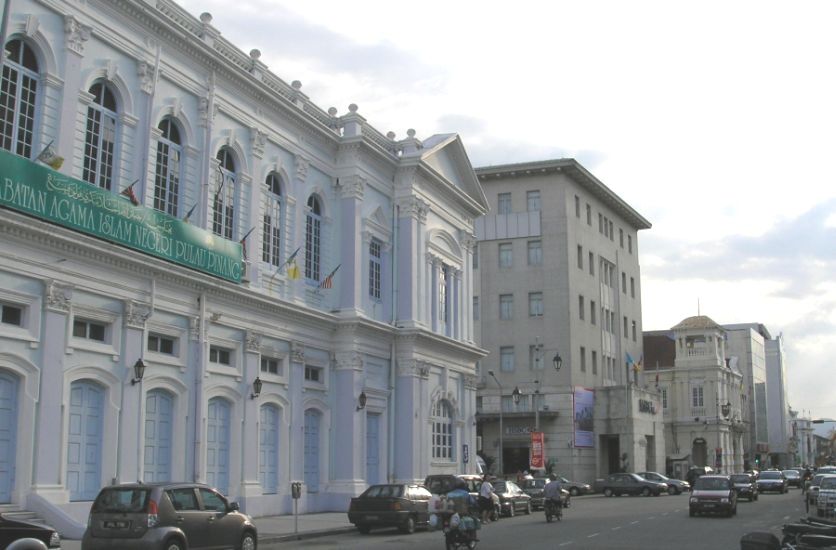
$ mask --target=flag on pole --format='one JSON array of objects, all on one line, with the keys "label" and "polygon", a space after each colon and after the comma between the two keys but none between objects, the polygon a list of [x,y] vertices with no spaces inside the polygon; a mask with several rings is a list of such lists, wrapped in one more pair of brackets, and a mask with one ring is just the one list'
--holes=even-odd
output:
[{"label": "flag on pole", "polygon": [[333,278],[338,269],[340,268],[341,264],[340,264],[326,277],[321,281],[318,287],[320,289],[331,289],[333,285]]},{"label": "flag on pole", "polygon": [[287,274],[288,278],[292,280],[296,280],[300,278],[300,271],[298,265],[296,261],[296,257],[301,248],[302,247],[298,247],[290,256],[285,262],[283,266],[287,266]]},{"label": "flag on pole", "polygon": [[140,181],[137,179],[126,188],[120,192],[120,195],[124,196],[129,199],[134,206],[138,206],[140,203],[133,190],[134,185]]},{"label": "flag on pole", "polygon": [[627,363],[629,366],[633,366],[634,365],[634,361],[632,357],[629,353],[630,352],[625,352],[625,359]]},{"label": "flag on pole", "polygon": [[49,166],[54,170],[59,170],[63,163],[64,158],[58,155],[53,147],[53,141],[49,142],[39,155],[36,157],[36,161],[41,162]]},{"label": "flag on pole", "polygon": [[190,218],[196,208],[198,204],[199,203],[195,203],[189,210],[183,219],[183,222],[188,223],[190,223]]},{"label": "flag on pole", "polygon": [[246,240],[248,236],[252,233],[255,228],[255,226],[254,226],[240,239],[240,243],[242,247],[243,258],[246,262],[247,258],[247,251]]}]

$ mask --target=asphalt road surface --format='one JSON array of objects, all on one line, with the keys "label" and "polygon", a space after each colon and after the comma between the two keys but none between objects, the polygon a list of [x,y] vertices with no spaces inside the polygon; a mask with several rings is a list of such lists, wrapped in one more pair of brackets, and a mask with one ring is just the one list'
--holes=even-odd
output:
[{"label": "asphalt road surface", "polygon": [[[588,550],[606,549],[637,550],[650,549],[669,550],[738,550],[741,536],[752,531],[771,531],[780,538],[780,528],[786,522],[793,521],[805,515],[802,496],[799,489],[792,489],[786,494],[764,494],[755,502],[739,501],[737,516],[731,518],[698,516],[691,519],[688,513],[688,492],[678,496],[642,497],[605,497],[598,495],[574,498],[562,522],[547,523],[542,512],[502,519],[481,528],[477,550]],[[261,550],[320,549],[350,548],[355,549],[444,549],[443,533],[419,531],[412,535],[401,534],[395,529],[373,530],[369,535],[353,533],[300,541],[261,545]]]}]

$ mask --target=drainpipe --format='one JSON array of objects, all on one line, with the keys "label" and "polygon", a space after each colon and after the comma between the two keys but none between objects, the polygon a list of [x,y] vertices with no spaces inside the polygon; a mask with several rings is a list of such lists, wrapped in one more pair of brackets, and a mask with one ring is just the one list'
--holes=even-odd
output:
[{"label": "drainpipe", "polygon": [[394,328],[390,348],[389,397],[387,427],[388,434],[387,439],[387,466],[389,483],[394,483],[395,479],[394,462],[395,446],[394,442],[395,426],[395,396],[396,374],[396,339],[399,333],[396,326],[398,315],[398,234],[399,206],[393,203],[393,223],[392,231],[393,239],[392,270],[391,283],[392,287],[391,324]]},{"label": "drainpipe", "polygon": [[202,440],[201,442],[201,409],[200,405],[203,398],[203,386],[205,350],[205,344],[204,340],[206,312],[206,293],[202,291],[199,297],[198,341],[197,364],[195,369],[194,410],[194,428],[193,469],[192,476],[194,481],[199,481],[199,470]]}]

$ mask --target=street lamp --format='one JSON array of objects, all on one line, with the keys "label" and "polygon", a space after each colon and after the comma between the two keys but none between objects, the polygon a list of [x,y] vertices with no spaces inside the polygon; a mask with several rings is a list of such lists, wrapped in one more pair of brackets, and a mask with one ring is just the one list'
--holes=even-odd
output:
[{"label": "street lamp", "polygon": [[499,447],[500,447],[498,455],[499,473],[500,477],[503,473],[503,454],[504,450],[503,433],[503,418],[502,397],[503,389],[501,384],[495,375],[494,371],[490,370],[487,372],[495,381],[500,391],[499,395],[500,399],[499,408]]},{"label": "street lamp", "polygon": [[555,371],[559,371],[562,365],[562,359],[559,354],[557,352],[553,359],[553,364]]},{"label": "street lamp", "polygon": [[721,438],[721,421],[728,418],[730,414],[732,405],[729,401],[721,405],[719,397],[716,398],[717,409],[717,437],[718,445],[716,449],[715,464],[719,472],[722,467],[722,454],[723,450]]}]

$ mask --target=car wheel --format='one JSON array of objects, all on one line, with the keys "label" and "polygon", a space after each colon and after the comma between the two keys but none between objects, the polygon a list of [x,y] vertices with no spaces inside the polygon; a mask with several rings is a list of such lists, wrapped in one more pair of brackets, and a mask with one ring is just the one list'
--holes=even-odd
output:
[{"label": "car wheel", "polygon": [[642,496],[646,496],[644,497],[650,496],[651,492],[649,488],[648,487],[644,487],[641,492]]},{"label": "car wheel", "polygon": [[399,529],[402,533],[409,534],[413,534],[415,531],[415,520],[413,516],[409,516],[406,521]]},{"label": "car wheel", "polygon": [[164,550],[183,550],[186,548],[181,541],[175,540],[170,540],[165,543]]},{"label": "car wheel", "polygon": [[358,527],[357,528],[360,533],[365,534],[369,534],[371,530],[371,527],[367,525],[361,524],[356,526]]},{"label": "car wheel", "polygon": [[576,487],[571,487],[569,493],[570,491],[570,495],[574,497],[578,496],[580,493],[579,489]]},{"label": "car wheel", "polygon": [[613,496],[613,492],[612,489],[608,488],[605,488],[603,492],[604,496],[608,497],[612,497]]},{"label": "car wheel", "polygon": [[256,550],[257,546],[257,540],[255,536],[250,532],[246,532],[242,537],[241,541],[239,545],[238,550]]}]

